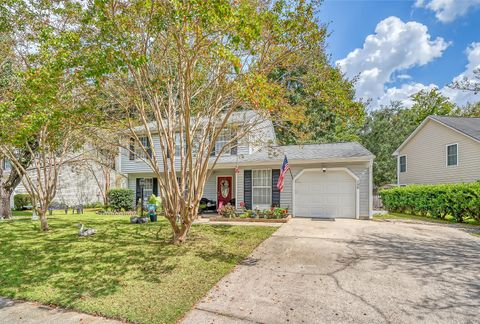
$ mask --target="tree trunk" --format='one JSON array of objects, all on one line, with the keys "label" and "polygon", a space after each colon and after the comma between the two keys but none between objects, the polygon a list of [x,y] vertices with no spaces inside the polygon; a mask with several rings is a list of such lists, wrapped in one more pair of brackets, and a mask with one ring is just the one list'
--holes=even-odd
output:
[{"label": "tree trunk", "polygon": [[12,191],[13,190],[8,190],[2,187],[0,187],[0,218],[7,219],[11,219],[12,217],[12,213],[11,209],[10,202]]},{"label": "tree trunk", "polygon": [[39,216],[41,225],[41,230],[44,231],[48,231],[49,229],[49,227],[47,221],[46,210],[41,209],[37,212],[39,212]]},{"label": "tree trunk", "polygon": [[191,227],[192,223],[191,222],[189,223],[185,223],[180,227],[179,227],[177,231],[174,228],[173,233],[173,243],[178,245],[183,243],[186,241],[187,235]]}]

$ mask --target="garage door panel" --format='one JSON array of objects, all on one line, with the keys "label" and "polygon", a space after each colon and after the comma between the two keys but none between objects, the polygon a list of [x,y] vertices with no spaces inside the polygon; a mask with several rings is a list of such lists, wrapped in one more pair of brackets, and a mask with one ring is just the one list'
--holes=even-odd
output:
[{"label": "garage door panel", "polygon": [[356,181],[347,173],[343,171],[328,171],[325,173],[320,170],[310,171],[306,171],[296,180],[294,196],[295,204],[295,216],[327,218],[355,218],[356,212]]}]

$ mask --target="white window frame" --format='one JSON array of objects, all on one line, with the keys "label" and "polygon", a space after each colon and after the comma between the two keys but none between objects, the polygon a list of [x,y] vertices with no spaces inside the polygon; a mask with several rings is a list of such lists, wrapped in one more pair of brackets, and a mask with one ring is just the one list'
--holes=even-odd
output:
[{"label": "white window frame", "polygon": [[224,128],[220,133],[215,143],[215,156],[217,156],[224,146],[225,148],[222,154],[224,156],[228,156],[232,155],[231,153],[232,149],[237,144],[231,143],[233,136],[234,138],[234,133],[232,129],[230,128]]},{"label": "white window frame", "polygon": [[7,159],[3,159],[2,161],[2,165],[1,166],[4,171],[11,171],[12,169],[12,165],[11,161]]},{"label": "white window frame", "polygon": [[[254,209],[258,207],[260,210],[264,209],[268,209],[271,207],[272,203],[272,170],[270,169],[252,169],[252,208]],[[255,202],[255,189],[268,189],[268,197],[269,202],[266,204],[260,204]],[[255,181],[253,180],[257,177],[255,177],[255,172],[261,172],[259,171],[264,171],[268,175],[267,184],[267,185],[256,186],[254,185]]]},{"label": "white window frame", "polygon": [[153,193],[153,178],[143,178],[144,180],[144,185],[143,189],[144,199],[143,204],[146,205],[150,197]]},{"label": "white window frame", "polygon": [[[399,158],[398,164],[399,169],[399,173],[405,173],[407,172],[407,168],[408,162],[407,155],[400,155]],[[406,170],[402,171],[401,166],[402,166],[401,162],[401,158],[404,157],[405,159],[405,169]]]},{"label": "white window frame", "polygon": [[[147,149],[148,147],[148,137],[146,136],[139,136],[139,141],[143,144],[140,145],[137,141],[135,144],[134,157],[135,160],[144,160],[148,157],[147,156],[143,149],[144,148]],[[140,146],[143,145],[143,148]]]},{"label": "white window frame", "polygon": [[[451,167],[458,166],[459,164],[459,147],[458,143],[452,143],[450,144],[446,144],[445,148],[446,156],[446,165],[447,167]],[[451,146],[456,146],[456,164],[449,165],[448,163],[448,159],[449,155],[448,152],[448,148]]]}]

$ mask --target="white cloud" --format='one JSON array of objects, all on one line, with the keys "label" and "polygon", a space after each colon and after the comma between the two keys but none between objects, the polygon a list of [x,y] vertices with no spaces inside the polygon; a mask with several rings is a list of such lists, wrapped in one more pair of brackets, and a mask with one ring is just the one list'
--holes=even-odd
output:
[{"label": "white cloud", "polygon": [[480,6],[480,0],[417,0],[414,7],[419,7],[428,9],[434,12],[438,20],[444,23],[452,22],[458,17],[465,15],[469,10]]},{"label": "white cloud", "polygon": [[390,83],[396,72],[400,72],[412,67],[424,65],[441,56],[449,44],[440,37],[432,40],[425,25],[417,22],[404,22],[397,17],[392,16],[383,20],[376,26],[375,33],[366,37],[363,48],[357,48],[337,63],[345,74],[351,78],[358,75],[356,90],[357,96],[363,98],[371,98],[375,101],[385,94],[385,84]]},{"label": "white cloud", "polygon": [[413,105],[413,102],[411,98],[412,95],[422,90],[430,90],[434,88],[439,88],[434,84],[426,85],[419,83],[411,83],[405,84],[398,88],[396,87],[388,88],[383,95],[379,98],[377,102],[373,103],[375,107],[379,107],[382,105],[389,105],[393,101],[401,101],[405,107],[409,107]]},{"label": "white cloud", "polygon": [[[468,62],[465,71],[457,76],[453,78],[453,81],[458,81],[467,78],[470,80],[476,80],[473,71],[480,68],[480,43],[472,43],[465,51],[467,56]],[[471,92],[465,91],[461,91],[456,89],[452,89],[448,87],[442,88],[442,93],[447,96],[453,101],[460,105],[464,105],[469,102],[473,102],[480,101],[480,94],[475,95]]]},{"label": "white cloud", "polygon": [[401,75],[397,75],[396,78],[402,80],[407,80],[413,78],[410,75],[406,74],[399,74]]},{"label": "white cloud", "polygon": [[[480,101],[480,94],[475,95],[474,92],[462,91],[445,86],[441,88],[434,84],[425,85],[420,83],[407,83],[397,87],[393,87],[386,89],[383,95],[376,101],[372,102],[372,107],[376,108],[382,105],[387,105],[392,101],[400,101],[407,107],[411,106],[413,103],[410,96],[421,90],[429,90],[435,88],[440,88],[440,92],[458,105],[462,106],[470,102],[472,103]],[[465,71],[453,78],[452,81],[461,80],[466,77],[472,80],[474,77],[473,70],[480,68],[480,43],[472,43],[465,51],[468,62],[465,67]]]}]

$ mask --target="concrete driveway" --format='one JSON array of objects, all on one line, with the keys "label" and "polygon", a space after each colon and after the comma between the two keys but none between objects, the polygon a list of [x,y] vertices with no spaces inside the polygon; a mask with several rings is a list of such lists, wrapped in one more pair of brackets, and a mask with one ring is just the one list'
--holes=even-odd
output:
[{"label": "concrete driveway", "polygon": [[480,237],[475,237],[460,230],[442,226],[354,220],[314,221],[307,219],[293,219],[262,244],[245,262],[221,280],[193,310],[186,315],[184,323],[413,323],[480,323]]}]

